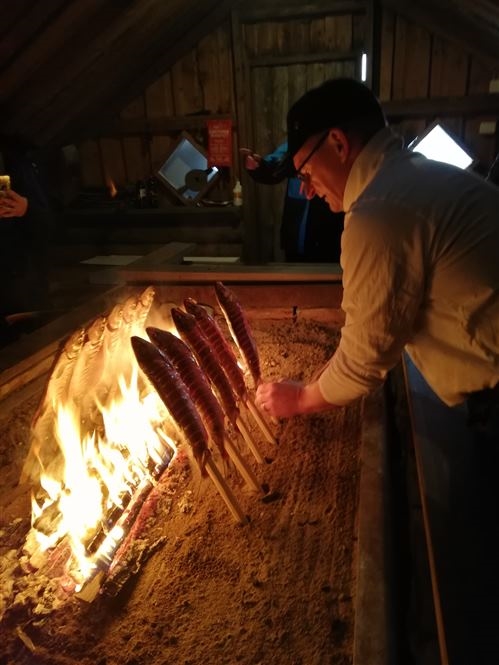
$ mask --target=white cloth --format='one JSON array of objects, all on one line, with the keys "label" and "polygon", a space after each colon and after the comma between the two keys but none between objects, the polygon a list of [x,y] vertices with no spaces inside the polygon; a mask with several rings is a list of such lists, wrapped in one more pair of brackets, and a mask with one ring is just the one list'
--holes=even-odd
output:
[{"label": "white cloth", "polygon": [[400,139],[387,127],[374,136],[355,160],[347,182],[344,196],[345,228],[342,239],[343,306],[346,316],[339,347],[318,381],[320,390],[327,402],[338,405],[347,404],[380,385],[405,348],[434,391],[449,405],[460,403],[470,393],[499,383],[499,188],[476,175],[426,158],[403,148]]}]

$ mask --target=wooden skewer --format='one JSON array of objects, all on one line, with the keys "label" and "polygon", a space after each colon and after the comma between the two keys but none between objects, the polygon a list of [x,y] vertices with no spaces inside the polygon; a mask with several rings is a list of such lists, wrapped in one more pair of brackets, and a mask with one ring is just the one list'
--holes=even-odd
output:
[{"label": "wooden skewer", "polygon": [[239,415],[236,420],[236,424],[238,429],[242,435],[255,458],[260,464],[263,464],[265,460],[258,449],[246,425]]},{"label": "wooden skewer", "polygon": [[212,457],[210,456],[206,462],[206,468],[207,472],[226,504],[236,521],[243,525],[247,523],[248,519],[240,507],[231,489],[225,480],[214,462]]},{"label": "wooden skewer", "polygon": [[225,437],[225,447],[231,459],[249,487],[259,493],[264,493],[262,486],[258,482],[257,478],[232,441],[227,437]]},{"label": "wooden skewer", "polygon": [[267,424],[254,403],[251,398],[248,398],[245,403],[246,406],[260,428],[266,439],[270,443],[277,445],[277,441],[270,430]]}]

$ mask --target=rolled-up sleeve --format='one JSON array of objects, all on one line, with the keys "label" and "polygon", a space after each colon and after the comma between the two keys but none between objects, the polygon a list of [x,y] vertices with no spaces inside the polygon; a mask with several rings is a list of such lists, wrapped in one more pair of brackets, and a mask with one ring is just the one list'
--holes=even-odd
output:
[{"label": "rolled-up sleeve", "polygon": [[319,378],[319,387],[322,395],[327,402],[337,405],[345,405],[371,392],[383,382],[388,372],[398,362],[405,344],[410,341],[425,292],[425,279],[423,242],[417,222],[410,226],[414,231],[407,234],[407,218],[404,222],[404,237],[400,236],[397,220],[402,212],[385,209],[372,213],[352,212],[347,217],[342,242],[342,258],[344,294],[342,305],[346,317],[338,349]]}]

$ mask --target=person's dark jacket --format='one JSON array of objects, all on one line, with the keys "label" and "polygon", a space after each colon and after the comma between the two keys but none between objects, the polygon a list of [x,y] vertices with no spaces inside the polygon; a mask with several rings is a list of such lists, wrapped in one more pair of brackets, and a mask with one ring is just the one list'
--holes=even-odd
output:
[{"label": "person's dark jacket", "polygon": [[24,217],[0,218],[0,315],[42,309],[48,305],[48,271],[47,264],[48,236],[52,218],[52,212],[39,175],[36,164],[32,160],[29,152],[22,146],[8,144],[1,145],[5,170],[10,176],[12,189],[28,199],[28,208]]},{"label": "person's dark jacket", "polygon": [[261,184],[275,185],[288,178],[283,209],[281,228],[281,244],[287,262],[339,262],[341,250],[341,236],[343,229],[344,213],[333,213],[325,201],[317,196],[309,200],[300,191],[300,181],[295,175],[293,164],[287,153],[287,144],[283,143],[272,153],[264,157],[257,168],[248,171],[253,180]]}]

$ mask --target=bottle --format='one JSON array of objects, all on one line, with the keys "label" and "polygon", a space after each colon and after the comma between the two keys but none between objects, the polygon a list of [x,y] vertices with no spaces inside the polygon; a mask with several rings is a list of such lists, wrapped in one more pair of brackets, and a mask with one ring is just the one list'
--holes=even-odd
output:
[{"label": "bottle", "polygon": [[147,198],[148,204],[150,208],[158,208],[158,183],[156,177],[152,174],[147,181]]},{"label": "bottle", "polygon": [[243,202],[242,197],[242,188],[241,184],[239,180],[237,180],[233,190],[233,205],[237,207],[242,206]]},{"label": "bottle", "polygon": [[147,205],[147,192],[145,182],[142,180],[138,180],[136,184],[136,204],[137,208],[145,208]]}]

